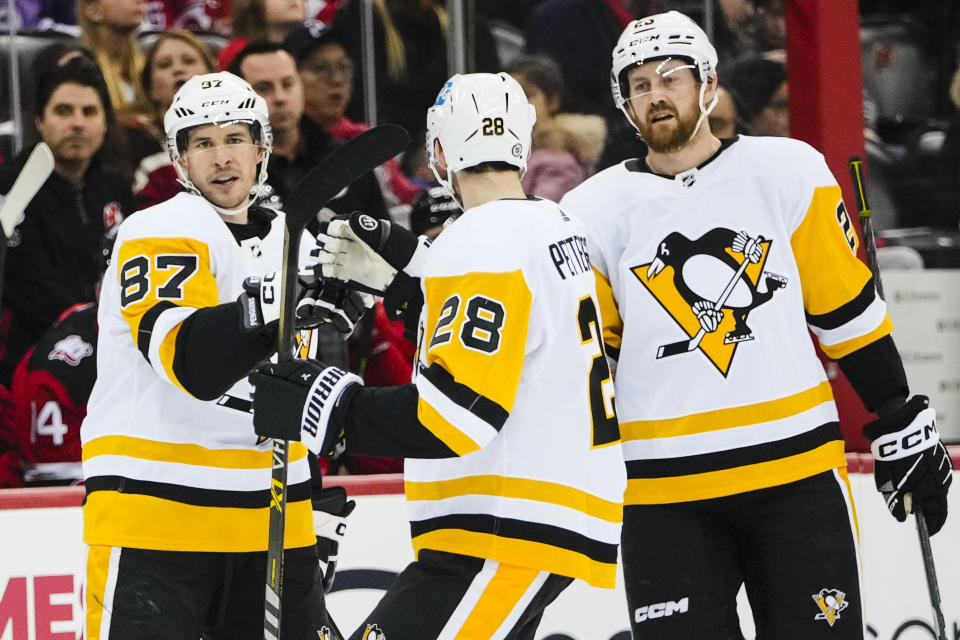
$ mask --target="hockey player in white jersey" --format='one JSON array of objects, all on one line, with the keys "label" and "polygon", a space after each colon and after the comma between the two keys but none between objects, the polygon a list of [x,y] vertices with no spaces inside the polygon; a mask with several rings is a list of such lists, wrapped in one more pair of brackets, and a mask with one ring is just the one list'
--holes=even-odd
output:
[{"label": "hockey player in white jersey", "polygon": [[360,214],[331,224],[323,258],[325,273],[382,292],[398,280],[420,277],[424,299],[414,383],[398,387],[364,388],[357,377],[316,362],[264,366],[250,377],[255,384],[254,421],[259,433],[304,441],[313,451],[328,452],[342,436],[348,453],[405,457],[405,485],[416,557],[352,637],[395,640],[484,639],[532,640],[544,608],[575,578],[609,589],[614,583],[625,476],[609,372],[602,348],[595,282],[580,225],[551,202],[525,196],[519,179],[527,158],[535,114],[518,84],[506,74],[470,74],[451,77],[428,113],[427,149],[432,167],[453,192],[465,211],[429,248],[405,230]]},{"label": "hockey player in white jersey", "polygon": [[[588,247],[598,277],[608,353],[616,360],[615,381],[628,476],[621,546],[633,638],[740,639],[735,598],[742,583],[746,586],[759,638],[862,638],[864,633],[856,527],[836,409],[830,385],[807,332],[811,329],[824,352],[839,364],[865,405],[880,416],[864,430],[873,443],[876,483],[894,516],[905,520],[904,494],[911,491],[933,533],[944,524],[951,467],[925,396],[910,397],[901,362],[890,335],[892,326],[867,267],[856,258],[857,238],[841,198],[841,191],[820,153],[802,142],[783,138],[715,138],[706,117],[716,101],[717,54],[701,29],[685,16],[674,11],[631,22],[613,51],[612,88],[614,99],[647,144],[648,154],[602,171],[563,197],[562,209],[583,219],[588,229]],[[906,452],[889,445],[915,430],[922,434]],[[668,603],[666,615],[653,615],[657,603]]]},{"label": "hockey player in white jersey", "polygon": [[[186,192],[132,216],[120,228],[100,298],[98,374],[81,432],[85,482],[84,537],[88,547],[86,570],[86,636],[89,640],[120,638],[262,638],[272,445],[254,433],[247,371],[276,351],[279,296],[272,287],[283,263],[284,214],[253,205],[272,145],[266,104],[245,82],[227,72],[193,77],[180,88],[165,118],[168,146]],[[311,511],[311,480],[306,447],[295,443],[290,449],[283,618],[285,636],[316,639],[326,620]],[[307,329],[318,322],[309,301],[317,296],[304,296],[296,325]],[[302,265],[307,266],[312,242],[305,239]]]}]

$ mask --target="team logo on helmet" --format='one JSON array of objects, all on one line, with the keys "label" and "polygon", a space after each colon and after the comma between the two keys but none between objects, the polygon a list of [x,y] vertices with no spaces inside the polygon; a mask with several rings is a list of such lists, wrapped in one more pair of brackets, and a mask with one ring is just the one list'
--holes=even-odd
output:
[{"label": "team logo on helmet", "polygon": [[815,615],[815,620],[825,620],[832,627],[836,620],[840,619],[840,612],[847,608],[849,603],[846,600],[846,594],[838,589],[820,589],[819,593],[811,595],[821,612]]},{"label": "team logo on helmet", "polygon": [[78,335],[70,335],[56,343],[53,349],[48,355],[48,360],[60,360],[74,367],[79,365],[82,359],[93,354],[93,349],[92,345],[84,340]]}]

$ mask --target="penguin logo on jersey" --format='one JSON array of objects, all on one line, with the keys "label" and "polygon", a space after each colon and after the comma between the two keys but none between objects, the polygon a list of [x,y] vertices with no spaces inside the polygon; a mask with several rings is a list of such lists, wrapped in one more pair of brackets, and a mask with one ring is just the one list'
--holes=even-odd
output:
[{"label": "penguin logo on jersey", "polygon": [[319,640],[332,640],[333,638],[330,628],[326,626],[322,626],[321,629],[317,633]]},{"label": "penguin logo on jersey", "polygon": [[770,300],[776,291],[786,286],[787,278],[763,270],[772,242],[761,235],[715,227],[694,241],[678,232],[672,232],[659,242],[656,254],[651,261],[631,268],[634,274],[686,334],[686,339],[658,346],[657,359],[671,357],[699,349],[726,378],[738,344],[756,338],[746,320],[752,311]]},{"label": "penguin logo on jersey", "polygon": [[376,624],[368,624],[362,636],[362,640],[387,640],[386,636]]},{"label": "penguin logo on jersey", "polygon": [[840,612],[847,608],[848,604],[845,598],[845,593],[836,589],[821,589],[818,594],[811,595],[820,609],[820,613],[816,614],[815,620],[825,620],[832,627],[836,620],[840,619]]}]

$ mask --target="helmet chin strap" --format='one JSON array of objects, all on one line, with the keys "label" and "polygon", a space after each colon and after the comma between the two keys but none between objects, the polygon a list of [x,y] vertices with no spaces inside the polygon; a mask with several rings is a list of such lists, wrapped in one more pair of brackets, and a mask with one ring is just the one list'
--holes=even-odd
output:
[{"label": "helmet chin strap", "polygon": [[704,106],[704,97],[708,82],[701,83],[699,94],[698,103],[700,111],[701,112],[693,131],[687,141],[690,142],[697,134],[703,122],[708,116],[710,112],[714,109],[718,102],[718,96],[716,93],[708,106]]},{"label": "helmet chin strap", "polygon": [[430,161],[430,167],[432,172],[437,180],[443,188],[446,193],[450,196],[460,209],[463,211],[463,205],[452,186],[452,181],[451,172],[448,165],[446,172],[446,179],[442,178],[439,173],[435,161]]}]

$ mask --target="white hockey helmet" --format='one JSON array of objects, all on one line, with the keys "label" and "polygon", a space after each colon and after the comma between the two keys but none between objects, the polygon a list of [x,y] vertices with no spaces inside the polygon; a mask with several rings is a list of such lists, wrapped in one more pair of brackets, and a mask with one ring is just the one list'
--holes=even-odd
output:
[{"label": "white hockey helmet", "polygon": [[[185,148],[187,131],[202,125],[240,122],[249,124],[254,141],[263,147],[265,153],[249,203],[253,202],[259,194],[267,177],[267,161],[272,150],[272,135],[267,104],[245,80],[229,72],[220,72],[193,76],[176,92],[173,101],[164,118],[164,125],[169,153],[182,185],[195,193],[199,193],[180,164],[180,157]],[[231,215],[246,209],[246,205],[237,210],[220,212]]]},{"label": "white hockey helmet", "polygon": [[673,57],[688,59],[694,64],[698,80],[701,84],[700,97],[701,121],[716,104],[716,96],[709,106],[703,104],[704,91],[709,80],[715,76],[718,62],[717,52],[705,33],[691,18],[677,11],[672,10],[630,22],[620,36],[612,54],[611,89],[616,106],[624,112],[630,122],[636,126],[625,107],[628,94],[627,71],[631,68],[652,60]]},{"label": "white hockey helmet", "polygon": [[[502,162],[515,166],[522,172],[526,169],[536,115],[535,109],[528,101],[519,83],[507,73],[494,73],[456,74],[448,80],[427,113],[426,148],[428,163],[437,178],[451,193],[450,174],[486,162]],[[435,140],[440,140],[448,167],[446,180],[440,177],[436,168]]]}]

